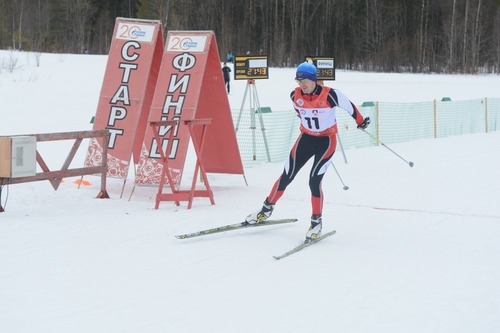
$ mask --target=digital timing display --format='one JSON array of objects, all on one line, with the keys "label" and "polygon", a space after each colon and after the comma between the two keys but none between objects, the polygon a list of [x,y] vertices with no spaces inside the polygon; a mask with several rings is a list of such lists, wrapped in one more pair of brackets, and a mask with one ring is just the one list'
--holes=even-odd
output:
[{"label": "digital timing display", "polygon": [[267,79],[269,78],[268,63],[268,56],[235,56],[234,61],[235,64],[234,69],[234,76],[235,80]]},{"label": "digital timing display", "polygon": [[315,66],[317,69],[317,79],[320,80],[335,80],[335,59],[331,57],[306,57],[307,62],[308,61],[312,61]]}]

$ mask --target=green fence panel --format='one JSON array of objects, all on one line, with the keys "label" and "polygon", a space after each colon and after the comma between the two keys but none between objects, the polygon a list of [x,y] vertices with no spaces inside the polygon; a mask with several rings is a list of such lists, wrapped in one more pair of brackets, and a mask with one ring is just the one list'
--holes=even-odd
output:
[{"label": "green fence panel", "polygon": [[488,132],[491,132],[500,130],[500,98],[492,99],[494,98],[489,98],[485,101],[487,105],[487,116],[488,128]]},{"label": "green fence panel", "polygon": [[383,142],[388,144],[393,143],[397,143],[415,140],[425,138],[434,138],[434,115],[433,102],[405,103],[385,103],[379,102],[379,139]]},{"label": "green fence panel", "polygon": [[474,99],[476,100],[456,101],[450,101],[436,102],[436,119],[437,137],[439,138],[458,135],[486,132],[486,113],[484,99]]}]

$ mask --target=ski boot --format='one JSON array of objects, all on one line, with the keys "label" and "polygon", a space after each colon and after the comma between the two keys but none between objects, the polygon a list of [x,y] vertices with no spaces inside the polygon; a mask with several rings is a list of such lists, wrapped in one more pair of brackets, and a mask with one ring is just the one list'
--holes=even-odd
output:
[{"label": "ski boot", "polygon": [[311,241],[320,237],[321,236],[322,226],[322,215],[320,214],[313,214],[311,217],[311,225],[309,229],[306,234],[306,238],[305,242],[307,243]]},{"label": "ski boot", "polygon": [[266,220],[270,217],[272,213],[274,208],[274,204],[272,204],[266,199],[263,204],[262,208],[259,210],[251,214],[246,217],[245,222],[247,224],[254,224],[262,222]]}]

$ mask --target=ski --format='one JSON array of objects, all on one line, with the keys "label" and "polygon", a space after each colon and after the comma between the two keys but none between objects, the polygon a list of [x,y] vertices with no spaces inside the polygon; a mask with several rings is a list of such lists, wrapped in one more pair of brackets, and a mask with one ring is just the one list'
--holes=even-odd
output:
[{"label": "ski", "polygon": [[236,223],[208,229],[174,236],[178,239],[184,239],[196,237],[206,235],[224,232],[229,231],[249,228],[267,226],[277,225],[281,224],[292,223],[298,221],[298,219],[277,219],[273,220],[266,220],[266,221],[254,224],[248,224],[245,222]]},{"label": "ski", "polygon": [[277,256],[273,256],[274,259],[279,260],[283,258],[287,257],[302,250],[307,247],[316,243],[332,235],[337,231],[333,230],[322,235],[318,238],[310,241],[308,242],[305,241],[300,244],[292,249],[282,254]]}]

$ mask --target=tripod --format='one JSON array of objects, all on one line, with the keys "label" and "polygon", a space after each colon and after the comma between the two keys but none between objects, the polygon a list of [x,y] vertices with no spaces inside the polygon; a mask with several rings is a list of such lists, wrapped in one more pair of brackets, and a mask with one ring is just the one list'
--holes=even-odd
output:
[{"label": "tripod", "polygon": [[246,88],[241,106],[239,113],[235,130],[237,132],[238,130],[244,105],[248,94],[250,92],[249,96],[250,102],[250,108],[251,124],[250,128],[252,131],[253,160],[256,160],[256,143],[255,139],[256,121],[256,114],[258,115],[261,129],[264,141],[268,162],[271,162],[267,140],[265,133],[264,123],[263,120],[259,101],[255,84],[255,80],[248,80]]}]

